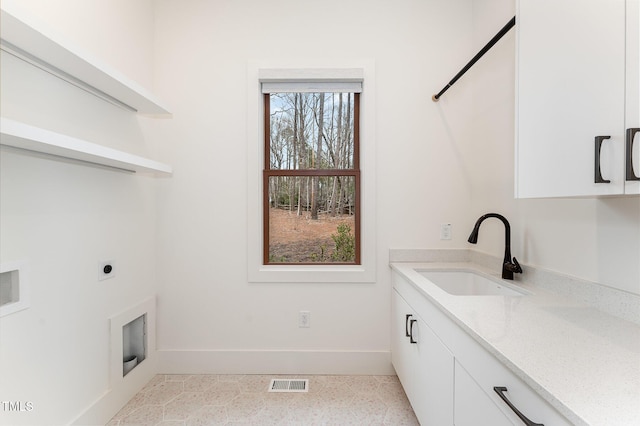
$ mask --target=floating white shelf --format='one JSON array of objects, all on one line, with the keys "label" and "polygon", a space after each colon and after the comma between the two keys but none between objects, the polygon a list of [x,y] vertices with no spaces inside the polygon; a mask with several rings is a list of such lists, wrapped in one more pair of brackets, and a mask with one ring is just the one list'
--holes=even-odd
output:
[{"label": "floating white shelf", "polygon": [[3,7],[1,11],[0,29],[2,50],[19,57],[104,99],[142,114],[153,116],[167,116],[171,114],[162,102],[144,88],[73,44],[38,20],[32,17],[10,11]]},{"label": "floating white shelf", "polygon": [[158,176],[168,176],[172,174],[172,167],[166,164],[113,149],[72,137],[29,125],[6,118],[0,118],[0,145],[7,146],[42,153],[133,172]]}]

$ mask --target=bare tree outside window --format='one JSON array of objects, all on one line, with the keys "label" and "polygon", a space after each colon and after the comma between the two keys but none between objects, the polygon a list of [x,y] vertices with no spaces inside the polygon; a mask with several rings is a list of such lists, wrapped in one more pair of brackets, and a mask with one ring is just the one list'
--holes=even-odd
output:
[{"label": "bare tree outside window", "polygon": [[360,223],[359,208],[360,186],[359,153],[359,93],[271,93],[264,95],[265,125],[265,158],[263,183],[264,203],[264,264],[360,264]]}]

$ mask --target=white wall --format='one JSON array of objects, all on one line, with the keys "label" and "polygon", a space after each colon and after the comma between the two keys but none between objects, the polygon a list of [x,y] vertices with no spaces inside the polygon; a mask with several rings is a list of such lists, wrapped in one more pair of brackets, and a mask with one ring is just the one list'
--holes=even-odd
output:
[{"label": "white wall", "polygon": [[[0,401],[31,402],[32,412],[0,411],[0,424],[68,424],[107,392],[114,384],[109,382],[109,318],[153,295],[155,283],[156,180],[3,148],[0,154],[0,263],[26,259],[30,286],[31,308],[0,318]],[[146,154],[151,150],[136,116],[105,102],[3,52],[1,61],[2,93],[0,106],[3,116],[135,153]],[[31,2],[21,0],[18,5],[43,18],[50,24],[112,66],[129,72],[145,86],[151,83],[150,39],[153,15],[150,2],[81,2],[77,1]],[[98,282],[98,261],[116,260],[116,278]],[[122,25],[119,17],[136,17],[136,26]],[[14,2],[3,0],[3,8],[15,6]],[[108,45],[117,55],[110,55],[103,49]],[[129,60],[138,56],[136,64]]]},{"label": "white wall", "polygon": [[[163,182],[159,198],[159,311],[158,340],[164,371],[318,372],[363,371],[389,372],[390,296],[389,247],[458,247],[463,240],[463,230],[454,229],[454,241],[439,241],[440,222],[460,223],[467,221],[471,200],[470,177],[462,167],[463,137],[470,110],[470,94],[463,89],[438,105],[430,97],[446,83],[470,54],[471,2],[467,0],[351,1],[218,1],[214,2],[157,0],[156,4],[156,85],[159,95],[173,107],[174,119],[157,123],[149,130],[162,144],[158,158],[174,165],[174,178]],[[247,64],[263,60],[291,62],[326,58],[332,65],[355,58],[374,61],[376,81],[365,81],[366,90],[375,90],[376,175],[377,217],[377,282],[369,284],[248,283],[247,275],[247,222],[262,212],[247,209],[247,161],[247,125]],[[311,329],[297,328],[299,310],[311,310]],[[277,351],[282,356],[272,357],[264,351]]]},{"label": "white wall", "polygon": [[[512,224],[512,253],[522,262],[638,294],[640,293],[640,197],[589,199],[565,199],[513,200],[514,181],[515,29],[513,29],[469,72],[473,93],[473,142],[466,165],[474,176],[472,213],[467,226],[472,226],[475,219],[483,213],[494,211],[505,214]],[[515,13],[515,0],[474,0],[473,5],[474,34],[475,50],[480,49]],[[479,249],[502,257],[504,244],[502,225],[498,220],[484,223],[478,243]]]}]

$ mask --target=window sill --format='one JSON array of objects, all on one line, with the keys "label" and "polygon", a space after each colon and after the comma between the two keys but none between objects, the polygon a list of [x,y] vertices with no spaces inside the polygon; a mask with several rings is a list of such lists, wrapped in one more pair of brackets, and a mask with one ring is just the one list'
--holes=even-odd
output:
[{"label": "window sill", "polygon": [[263,265],[255,269],[249,270],[249,282],[280,283],[370,283],[375,282],[375,271],[373,267],[366,267],[362,265]]}]

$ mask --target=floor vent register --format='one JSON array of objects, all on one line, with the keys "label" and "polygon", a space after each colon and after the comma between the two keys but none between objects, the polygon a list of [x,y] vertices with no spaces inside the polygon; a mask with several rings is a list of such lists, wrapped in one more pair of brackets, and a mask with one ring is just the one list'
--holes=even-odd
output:
[{"label": "floor vent register", "polygon": [[269,392],[308,392],[308,379],[272,379],[269,386]]}]

